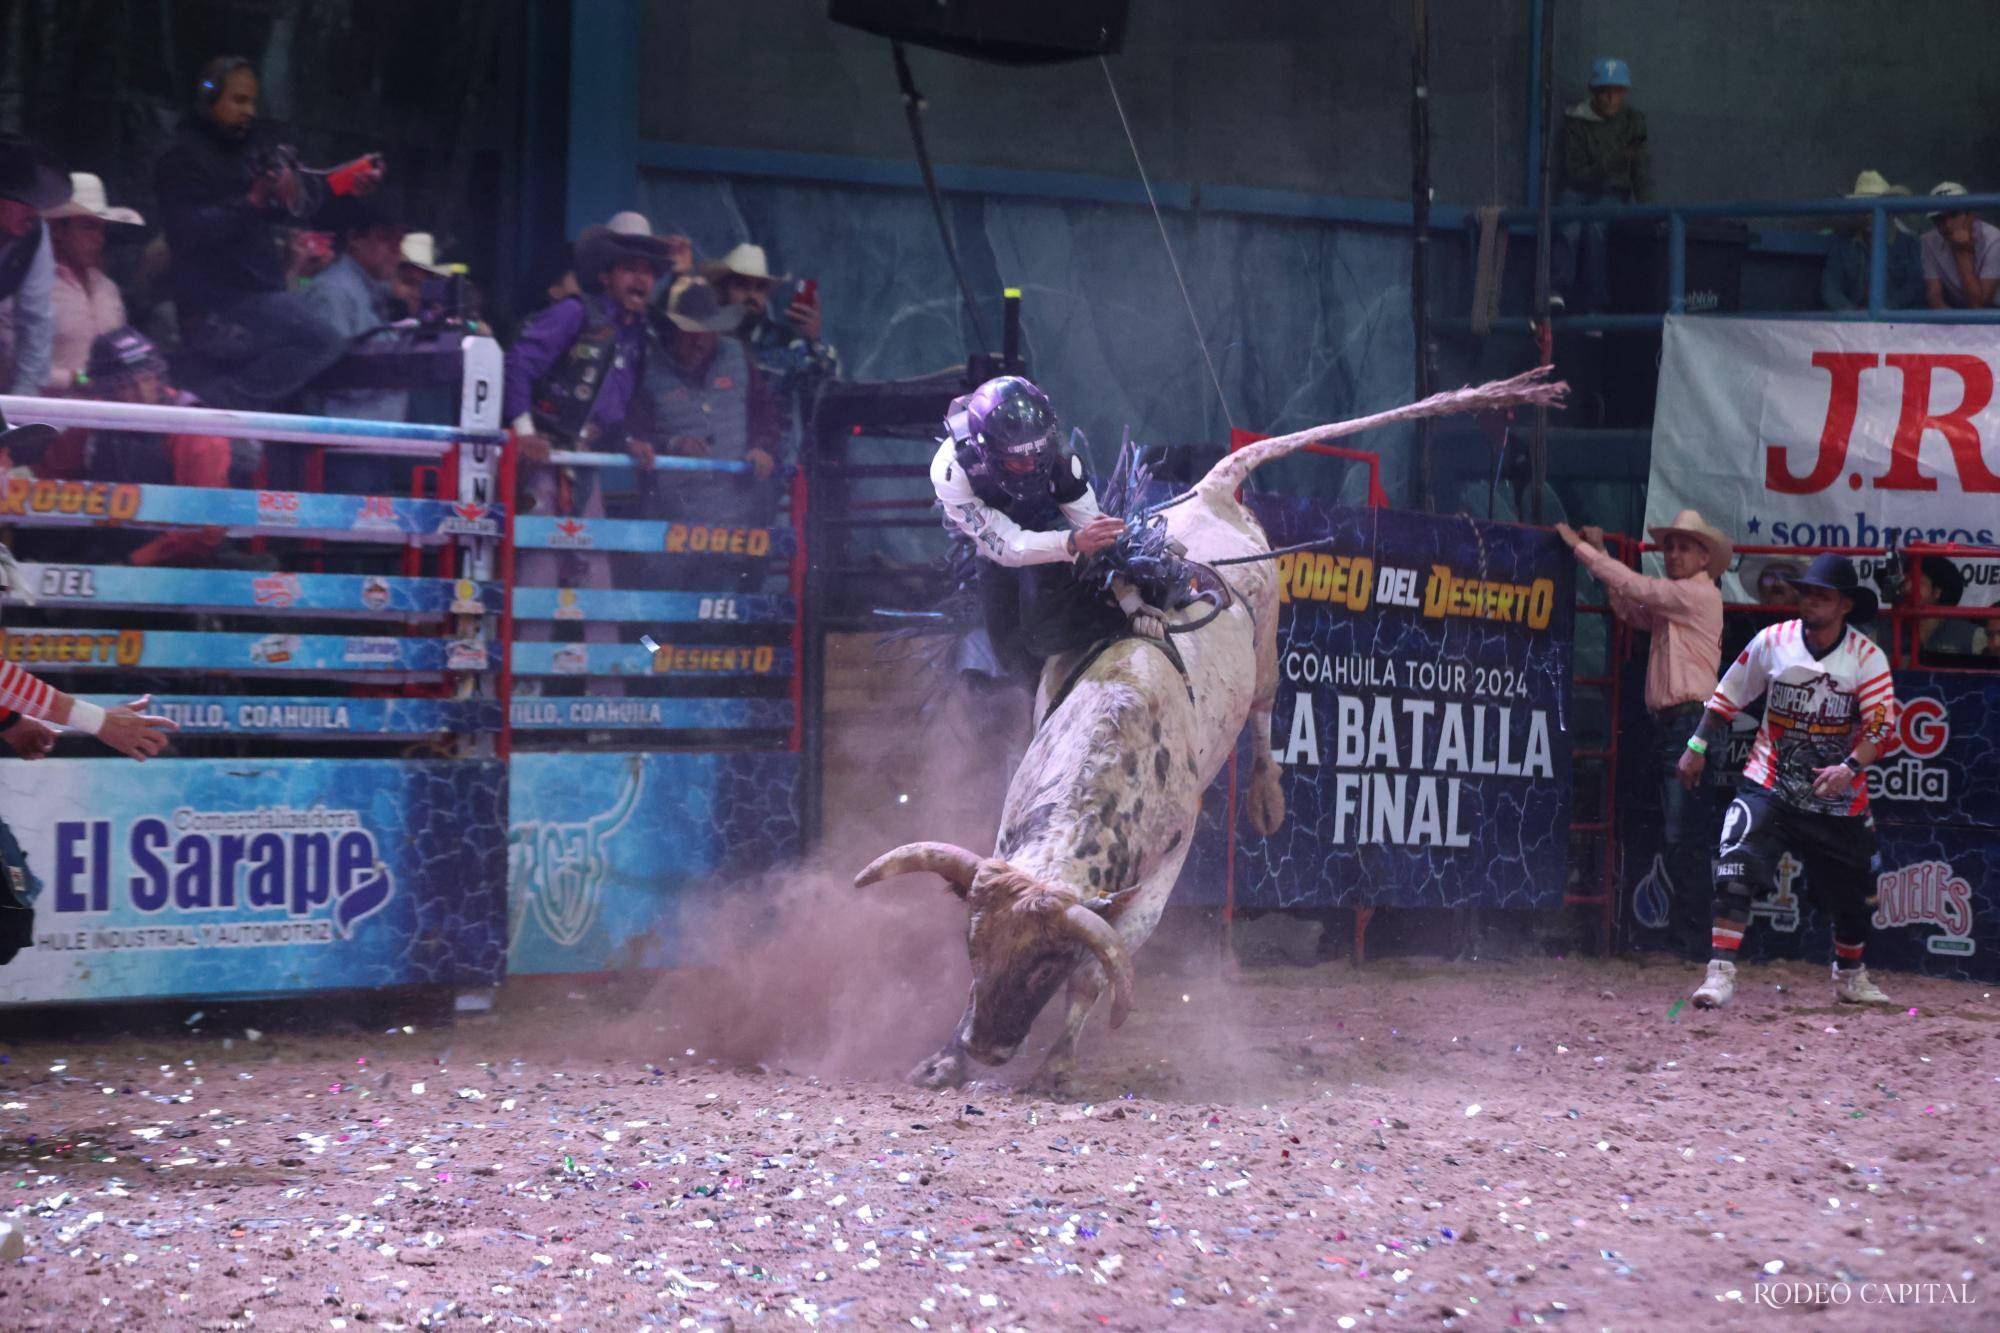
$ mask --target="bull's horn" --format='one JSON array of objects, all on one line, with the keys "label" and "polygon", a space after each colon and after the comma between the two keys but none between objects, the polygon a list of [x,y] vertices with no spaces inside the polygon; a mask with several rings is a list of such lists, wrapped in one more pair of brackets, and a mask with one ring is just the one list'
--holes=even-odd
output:
[{"label": "bull's horn", "polygon": [[1116,928],[1088,907],[1078,904],[1065,908],[1064,919],[1071,932],[1095,954],[1111,981],[1113,990],[1110,1024],[1115,1028],[1122,1025],[1130,1011],[1133,968],[1122,939]]},{"label": "bull's horn", "polygon": [[969,851],[955,845],[938,842],[916,842],[901,846],[877,858],[854,877],[856,888],[865,887],[886,878],[906,873],[928,872],[938,874],[948,881],[961,899],[967,895],[980,863],[980,858]]}]

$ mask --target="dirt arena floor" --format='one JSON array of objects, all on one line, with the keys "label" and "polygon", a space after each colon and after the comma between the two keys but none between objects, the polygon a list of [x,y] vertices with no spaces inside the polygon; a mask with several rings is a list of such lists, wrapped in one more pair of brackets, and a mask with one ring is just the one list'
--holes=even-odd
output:
[{"label": "dirt arena floor", "polygon": [[[495,1015],[408,1030],[296,1022],[252,1036],[214,1017],[164,1035],[31,1041],[0,1047],[0,1213],[26,1236],[26,1258],[0,1269],[0,1328],[722,1328],[767,1325],[917,1328],[1568,1328],[1749,1327],[1809,1320],[1812,1328],[2000,1328],[2000,1001],[1979,986],[1886,976],[1895,1009],[1840,1009],[1817,968],[1748,969],[1736,1006],[1717,1015],[1672,1007],[1694,979],[1686,968],[1583,961],[1370,963],[1242,970],[1164,953],[1151,958],[1133,1020],[1115,1036],[1093,1029],[1077,1095],[1058,1101],[988,1085],[947,1094],[689,1053],[675,990],[580,994],[561,983],[508,994]],[[956,1012],[952,1002],[903,1013],[896,1060],[938,1039]],[[1000,1077],[1026,1079],[1028,1053]]]}]

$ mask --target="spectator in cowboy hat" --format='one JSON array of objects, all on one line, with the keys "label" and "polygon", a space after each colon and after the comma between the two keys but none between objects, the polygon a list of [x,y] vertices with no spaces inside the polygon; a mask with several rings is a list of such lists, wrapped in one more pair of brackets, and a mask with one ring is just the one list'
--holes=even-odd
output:
[{"label": "spectator in cowboy hat", "polygon": [[40,395],[49,377],[54,337],[53,289],[55,281],[53,247],[41,214],[66,202],[73,189],[69,178],[55,159],[18,134],[0,132],[0,300],[12,299],[15,311],[11,393],[23,395]]},{"label": "spectator in cowboy hat", "polygon": [[1968,194],[1965,185],[1946,180],[1935,185],[1929,193],[1941,201],[1939,209],[1928,214],[1934,228],[1922,238],[1922,262],[1928,305],[1934,309],[1988,307],[2000,300],[2000,229],[1975,217],[1972,212],[1942,202]]},{"label": "spectator in cowboy hat", "polygon": [[1723,602],[1718,581],[1728,569],[1733,549],[1728,538],[1689,508],[1667,525],[1649,529],[1664,558],[1665,578],[1645,576],[1604,551],[1602,530],[1587,526],[1580,534],[1563,523],[1555,528],[1585,568],[1600,581],[1619,620],[1651,634],[1644,698],[1654,724],[1656,770],[1660,785],[1663,861],[1671,887],[1669,923],[1677,950],[1695,961],[1705,956],[1709,946],[1710,889],[1705,860],[1706,835],[1676,772],[1679,759],[1717,682],[1723,629]]},{"label": "spectator in cowboy hat", "polygon": [[[1824,308],[1836,311],[1865,309],[1868,302],[1872,216],[1843,217],[1823,269],[1820,292]],[[1900,215],[1891,215],[1891,228],[1886,239],[1888,272],[1882,307],[1890,309],[1918,308],[1924,303],[1922,250],[1916,238],[1905,229]],[[1871,169],[1860,172],[1847,198],[1851,200],[1909,196],[1909,187],[1890,184],[1882,174]]]},{"label": "spectator in cowboy hat", "polygon": [[[730,336],[742,323],[743,307],[722,302],[716,289],[707,280],[689,275],[674,280],[665,301],[654,304],[651,345],[644,383],[652,425],[667,451],[683,456],[748,462],[749,475],[679,475],[660,502],[666,518],[702,518],[710,522],[762,526],[774,522],[779,485],[775,477],[778,423],[768,383],[752,362],[745,344]],[[683,584],[700,573],[683,561],[664,571],[667,580]]]},{"label": "spectator in cowboy hat", "polygon": [[420,309],[424,284],[428,280],[449,278],[451,271],[438,263],[435,236],[428,232],[409,232],[402,239],[400,258],[390,284],[391,300],[399,316],[405,318],[416,316]]},{"label": "spectator in cowboy hat", "polygon": [[[780,451],[787,462],[796,458],[803,426],[810,418],[810,407],[821,386],[839,377],[838,351],[820,339],[822,313],[815,284],[772,275],[764,248],[745,242],[700,267],[700,274],[714,285],[721,300],[744,310],[744,319],[735,332],[768,382],[779,414]],[[786,282],[786,307],[782,321],[773,317],[770,300],[774,287]]]},{"label": "spectator in cowboy hat", "polygon": [[93,338],[126,325],[126,308],[117,284],[103,271],[102,262],[108,226],[133,234],[145,225],[143,217],[133,209],[110,206],[102,180],[94,174],[72,173],[72,192],[70,200],[45,213],[55,267],[55,282],[52,294],[54,325],[51,368],[45,392],[57,395],[76,391],[78,374],[85,369]]},{"label": "spectator in cowboy hat", "polygon": [[[1960,659],[1971,658],[1977,651],[1977,629],[1974,620],[1956,617],[1931,617],[1920,620],[1918,628],[1919,659],[1926,665],[1962,665]],[[1917,604],[1922,607],[1956,607],[1962,602],[1966,579],[1957,564],[1945,555],[1923,556],[1919,563],[1917,587]]]},{"label": "spectator in cowboy hat", "polygon": [[[560,469],[546,465],[552,448],[595,452],[624,448],[642,478],[651,479],[655,453],[643,423],[647,405],[640,388],[646,362],[646,308],[655,283],[670,270],[673,248],[662,238],[595,225],[583,230],[575,245],[575,274],[583,295],[559,300],[526,321],[506,353],[502,416],[510,423],[521,467],[515,495],[522,512],[600,519],[605,513],[598,468]],[[610,589],[613,583],[606,554],[539,550],[522,553],[516,565],[520,586]],[[548,622],[529,621],[520,626],[519,640],[547,642],[554,627]],[[616,642],[616,625],[595,620],[584,627],[588,642]],[[622,694],[619,682],[599,678],[589,684],[593,694]]]}]

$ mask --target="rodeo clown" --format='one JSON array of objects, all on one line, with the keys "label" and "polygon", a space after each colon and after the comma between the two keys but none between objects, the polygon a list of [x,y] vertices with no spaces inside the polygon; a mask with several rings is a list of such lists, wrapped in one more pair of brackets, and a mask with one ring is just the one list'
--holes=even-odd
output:
[{"label": "rodeo clown", "polygon": [[931,464],[931,480],[949,525],[967,537],[980,558],[979,584],[990,654],[970,653],[987,661],[964,665],[987,674],[1034,674],[1046,658],[1131,627],[1153,638],[1163,633],[1163,613],[1145,603],[1134,588],[1118,586],[1116,609],[1077,574],[1086,559],[1115,545],[1126,530],[1122,520],[1102,513],[1080,457],[1060,443],[1056,416],[1046,393],[1025,378],[1003,375],[952,401],[945,422],[945,436]]},{"label": "rodeo clown", "polygon": [[1816,557],[1804,574],[1790,577],[1801,616],[1766,628],[1753,639],[1722,677],[1678,766],[1682,783],[1691,789],[1701,776],[1709,747],[1727,734],[1731,720],[1760,694],[1767,694],[1765,713],[1735,798],[1725,813],[1714,870],[1716,897],[1708,974],[1692,997],[1698,1007],[1716,1008],[1734,995],[1737,955],[1750,918],[1753,895],[1772,884],[1780,861],[1788,853],[1802,863],[1811,889],[1832,915],[1835,995],[1843,1003],[1887,1003],[1888,997],[1870,980],[1862,960],[1872,926],[1878,841],[1863,772],[1890,745],[1898,710],[1889,666],[1881,649],[1847,621],[1872,618],[1878,606],[1874,592],[1860,586],[1855,567],[1846,557],[1828,553]]}]

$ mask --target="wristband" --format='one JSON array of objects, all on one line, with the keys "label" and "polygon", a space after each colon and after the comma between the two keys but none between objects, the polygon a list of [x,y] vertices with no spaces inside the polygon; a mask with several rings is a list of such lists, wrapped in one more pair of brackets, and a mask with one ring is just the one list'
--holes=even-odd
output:
[{"label": "wristband", "polygon": [[100,733],[106,717],[106,712],[102,707],[80,699],[73,699],[67,727],[94,736]]},{"label": "wristband", "polygon": [[1697,736],[1691,736],[1686,743],[1686,748],[1696,754],[1705,756],[1709,747],[1706,741]]},{"label": "wristband", "polygon": [[1863,764],[1851,753],[1840,762],[1847,767],[1856,775],[1860,775],[1863,769]]}]

